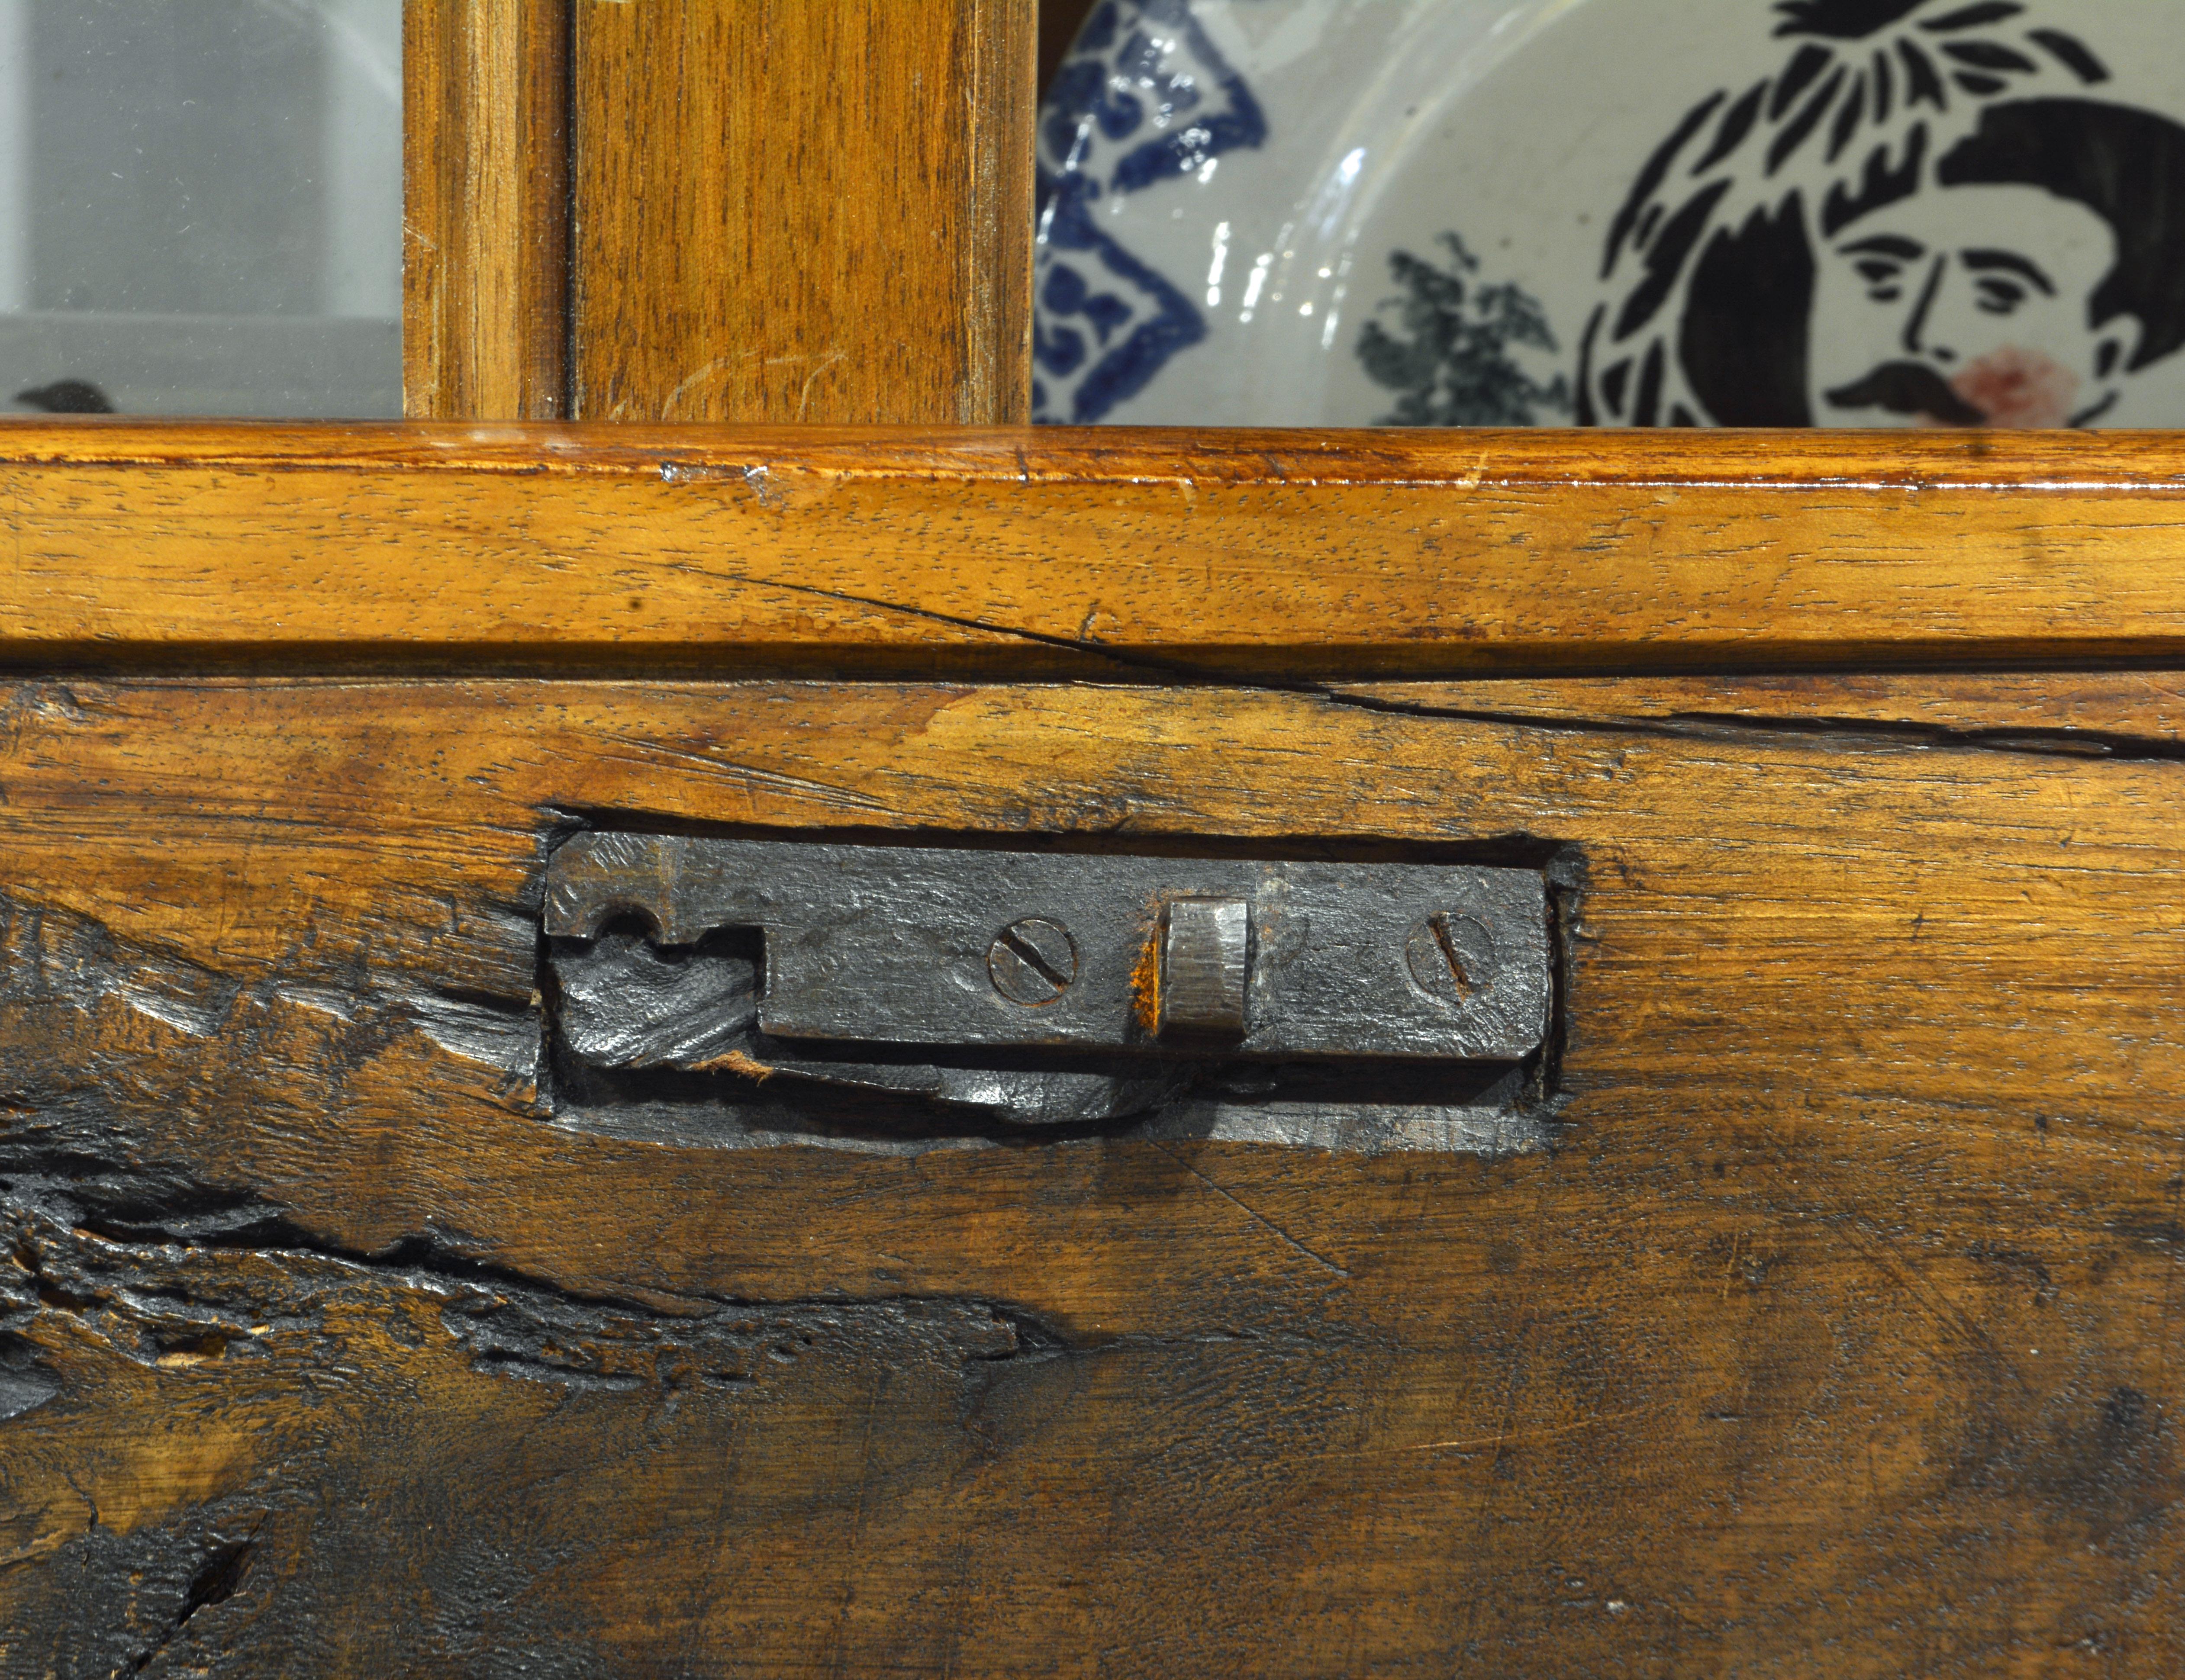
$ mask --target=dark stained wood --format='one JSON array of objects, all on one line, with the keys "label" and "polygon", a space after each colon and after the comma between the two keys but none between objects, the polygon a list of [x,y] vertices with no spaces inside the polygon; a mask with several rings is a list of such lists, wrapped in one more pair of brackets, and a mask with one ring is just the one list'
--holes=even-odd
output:
[{"label": "dark stained wood", "polygon": [[[1731,712],[1735,692],[1532,686],[1521,723],[1460,715],[1495,684],[1317,694],[1136,685],[205,679],[24,682],[0,714],[0,1168],[11,1261],[0,1264],[0,1646],[11,1672],[123,1672],[140,1658],[239,1673],[1631,1674],[2092,1675],[2179,1668],[2178,1288],[2185,780],[2162,679],[1893,678],[1749,700],[1808,728],[1655,728]],[[623,1142],[550,1124],[528,1074],[541,846],[573,809],[779,832],[1019,834],[1117,845],[1419,841],[1578,848],[1558,1147],[1506,1160],[1106,1140],[895,1156]],[[1995,739],[1877,731],[1946,717]],[[2110,757],[2053,739],[2098,718]]]},{"label": "dark stained wood", "polygon": [[1038,87],[1044,94],[1083,22],[1091,11],[1096,0],[1040,0],[1038,25],[1039,63]]},{"label": "dark stained wood", "polygon": [[[777,432],[472,425],[381,428],[22,427],[0,444],[0,1674],[293,1675],[2102,1675],[2184,1671],[2177,1306],[2184,1244],[2181,454],[2171,439]],[[722,1148],[613,1136],[541,1078],[539,883],[555,838],[603,822],[742,833],[1557,860],[1563,949],[1552,1147],[1524,1154],[1364,1156],[1115,1134],[1027,1145]],[[1026,0],[416,0],[411,9],[410,407],[478,423],[577,411],[600,420],[1012,421],[1026,399],[1032,5]]]},{"label": "dark stained wood", "polygon": [[2176,564],[2185,458],[2171,438],[1921,437],[1868,438],[1547,434],[826,431],[675,428],[205,427],[76,425],[0,433],[0,486],[12,559],[0,575],[0,656],[18,663],[310,661],[441,670],[506,663],[556,668],[1244,678],[1294,682],[1412,676],[1832,667],[2185,658],[2185,575]]},{"label": "dark stained wood", "polygon": [[552,420],[569,414],[569,57],[572,0],[410,0],[405,9],[405,411],[414,419]]},{"label": "dark stained wood", "polygon": [[578,6],[575,52],[575,413],[590,420],[962,424],[1021,423],[1029,411],[1036,0],[628,0]]}]

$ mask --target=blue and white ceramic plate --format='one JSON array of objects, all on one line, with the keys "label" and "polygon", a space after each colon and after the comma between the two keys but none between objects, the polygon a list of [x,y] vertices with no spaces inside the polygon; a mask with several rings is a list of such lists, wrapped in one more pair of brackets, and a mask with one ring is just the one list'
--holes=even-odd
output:
[{"label": "blue and white ceramic plate", "polygon": [[2185,426],[2185,0],[1101,0],[1056,79],[1042,120],[1036,416],[1048,422],[1308,425]]}]

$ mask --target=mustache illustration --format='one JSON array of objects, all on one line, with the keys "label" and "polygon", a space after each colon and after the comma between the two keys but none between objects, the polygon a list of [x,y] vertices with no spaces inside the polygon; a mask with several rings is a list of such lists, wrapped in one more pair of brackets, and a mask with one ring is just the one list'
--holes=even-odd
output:
[{"label": "mustache illustration", "polygon": [[1928,416],[1947,425],[1973,427],[1985,425],[1988,416],[1963,398],[1933,369],[1920,363],[1899,362],[1883,365],[1854,382],[1826,393],[1828,401],[1836,406],[1855,409],[1878,408],[1893,413]]}]

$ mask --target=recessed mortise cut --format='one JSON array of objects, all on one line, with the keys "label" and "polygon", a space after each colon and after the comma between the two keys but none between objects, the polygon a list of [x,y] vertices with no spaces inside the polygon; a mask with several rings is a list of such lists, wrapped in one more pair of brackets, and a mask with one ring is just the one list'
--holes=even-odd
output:
[{"label": "recessed mortise cut", "polygon": [[558,1122],[587,1130],[732,1145],[827,1141],[862,1147],[927,1147],[953,1141],[1053,1141],[1088,1133],[1227,1137],[1354,1149],[1506,1150],[1538,1146],[1550,1111],[1560,945],[1550,870],[1466,863],[1081,855],[591,832],[567,840],[550,859],[543,917],[549,1101]]}]

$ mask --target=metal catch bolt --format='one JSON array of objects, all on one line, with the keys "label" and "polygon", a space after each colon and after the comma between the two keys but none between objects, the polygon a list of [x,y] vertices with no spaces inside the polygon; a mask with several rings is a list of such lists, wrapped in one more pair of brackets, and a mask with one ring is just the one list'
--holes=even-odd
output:
[{"label": "metal catch bolt", "polygon": [[1246,1000],[1249,980],[1249,907],[1241,900],[1176,900],[1168,905],[1163,940],[1159,1017],[1160,1035],[1236,1040],[1244,1036]]}]

